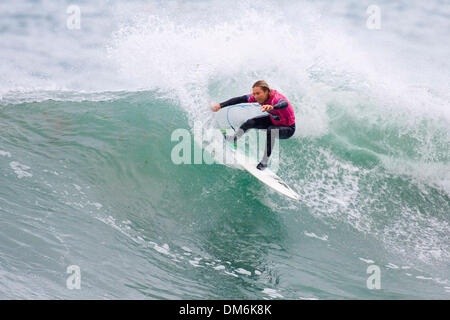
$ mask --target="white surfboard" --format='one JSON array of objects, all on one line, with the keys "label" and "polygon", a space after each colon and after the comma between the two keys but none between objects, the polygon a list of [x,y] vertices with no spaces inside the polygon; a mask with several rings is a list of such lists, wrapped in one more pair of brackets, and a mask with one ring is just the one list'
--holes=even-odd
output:
[{"label": "white surfboard", "polygon": [[290,198],[295,200],[299,200],[300,196],[293,190],[278,176],[272,171],[268,167],[263,170],[256,169],[258,162],[255,158],[245,155],[241,150],[235,148],[233,144],[227,141],[226,142],[227,148],[231,151],[237,164],[247,171],[259,180],[268,186],[280,193]]}]

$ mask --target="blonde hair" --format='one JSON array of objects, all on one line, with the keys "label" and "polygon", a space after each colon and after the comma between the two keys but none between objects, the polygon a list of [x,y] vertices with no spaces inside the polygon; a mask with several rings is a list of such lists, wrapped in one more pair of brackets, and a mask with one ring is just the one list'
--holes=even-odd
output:
[{"label": "blonde hair", "polygon": [[260,81],[255,82],[252,87],[252,88],[259,87],[265,92],[269,91],[269,95],[270,97],[270,92],[271,90],[269,86],[266,81],[262,80],[258,80]]}]

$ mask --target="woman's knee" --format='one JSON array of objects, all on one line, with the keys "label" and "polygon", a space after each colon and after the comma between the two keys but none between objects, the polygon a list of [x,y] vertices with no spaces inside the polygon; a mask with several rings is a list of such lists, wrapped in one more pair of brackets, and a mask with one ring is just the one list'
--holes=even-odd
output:
[{"label": "woman's knee", "polygon": [[274,137],[274,138],[283,139],[287,139],[291,137],[294,133],[295,131],[288,127],[272,126],[268,128],[268,135],[270,135]]},{"label": "woman's knee", "polygon": [[240,129],[244,130],[242,131],[247,131],[249,129],[254,127],[255,125],[255,121],[253,119],[249,119],[240,126]]},{"label": "woman's knee", "polygon": [[287,139],[291,138],[294,134],[295,133],[295,129],[294,129],[290,127],[287,128],[289,129],[284,130],[281,138],[279,139]]}]

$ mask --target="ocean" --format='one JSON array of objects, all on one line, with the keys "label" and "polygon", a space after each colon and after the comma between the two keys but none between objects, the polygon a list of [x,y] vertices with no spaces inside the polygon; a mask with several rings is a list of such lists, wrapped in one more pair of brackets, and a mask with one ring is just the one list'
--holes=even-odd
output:
[{"label": "ocean", "polygon": [[[324,1],[199,1],[80,1],[21,0],[0,3],[0,299],[450,299],[450,41],[450,1]],[[223,163],[174,163],[175,130],[192,133],[199,124],[205,131],[224,126],[224,109],[214,114],[210,107],[230,98],[250,93],[253,82],[263,79],[287,97],[295,109],[296,131],[292,138],[278,141],[278,175],[302,197],[295,201],[273,191],[245,171]],[[237,124],[246,119],[244,111],[235,107],[229,114]],[[204,143],[217,144],[221,136],[204,135]],[[198,149],[199,141],[192,138],[191,150]]]}]

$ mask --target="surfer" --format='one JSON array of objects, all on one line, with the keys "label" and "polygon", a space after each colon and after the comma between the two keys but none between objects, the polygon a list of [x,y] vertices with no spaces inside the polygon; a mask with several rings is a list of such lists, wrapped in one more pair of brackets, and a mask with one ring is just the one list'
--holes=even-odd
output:
[{"label": "surfer", "polygon": [[278,139],[288,139],[295,133],[295,118],[293,108],[288,100],[281,94],[275,90],[270,88],[268,84],[263,80],[256,81],[252,88],[252,94],[245,95],[233,98],[212,107],[214,112],[231,105],[242,103],[252,103],[256,102],[261,105],[260,110],[269,114],[252,118],[243,123],[234,135],[225,137],[227,140],[236,143],[237,139],[243,135],[248,129],[263,129],[267,130],[267,138],[266,149],[263,158],[257,166],[258,170],[263,170],[267,167],[272,148],[275,142],[276,131],[278,131]]}]

